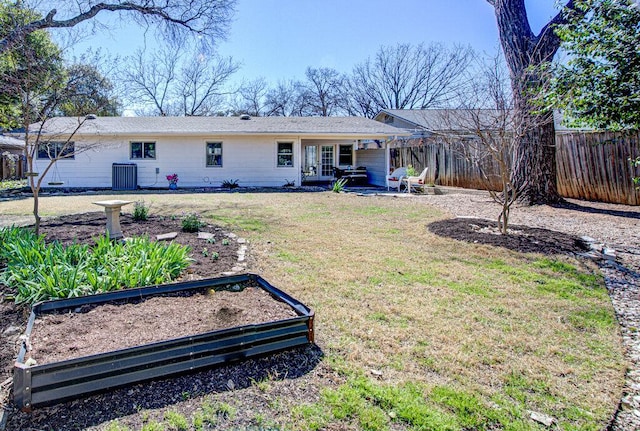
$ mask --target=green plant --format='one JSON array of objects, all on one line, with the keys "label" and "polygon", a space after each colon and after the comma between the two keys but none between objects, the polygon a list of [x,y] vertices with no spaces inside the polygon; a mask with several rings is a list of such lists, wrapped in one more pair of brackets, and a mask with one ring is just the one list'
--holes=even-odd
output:
[{"label": "green plant", "polygon": [[185,416],[175,411],[168,411],[164,414],[164,418],[168,423],[171,430],[182,431],[186,431],[189,427],[188,421]]},{"label": "green plant", "polygon": [[218,260],[219,258],[219,253],[217,252],[212,252],[211,255],[212,260]]},{"label": "green plant", "polygon": [[211,237],[212,238],[209,238],[205,241],[210,244],[215,244],[216,242],[215,238]]},{"label": "green plant", "polygon": [[146,205],[144,201],[136,201],[134,204],[133,219],[136,221],[144,221],[148,220],[149,211],[149,207]]},{"label": "green plant", "polygon": [[239,183],[238,185],[239,180],[237,179],[233,180],[231,179],[227,179],[222,182],[221,186],[224,188],[230,189],[234,189],[239,187]]},{"label": "green plant", "polygon": [[189,248],[174,243],[162,244],[151,240],[147,237],[136,237],[124,243],[111,241],[107,236],[97,237],[93,246],[74,244],[64,246],[57,242],[45,243],[43,236],[36,236],[30,229],[14,228],[0,229],[0,238],[3,244],[0,259],[6,262],[6,268],[0,275],[0,282],[16,289],[15,302],[32,304],[38,301],[50,299],[74,297],[82,295],[148,285],[165,283],[174,279],[189,265]]},{"label": "green plant", "polygon": [[416,176],[418,175],[417,171],[413,165],[408,165],[406,171],[406,176]]},{"label": "green plant", "polygon": [[204,247],[201,253],[203,256],[204,257],[208,257],[208,250],[205,246],[205,249]]},{"label": "green plant", "polygon": [[199,232],[200,228],[204,226],[204,224],[200,219],[199,215],[196,213],[191,213],[184,216],[182,220],[182,230],[186,232]]},{"label": "green plant", "polygon": [[151,421],[147,423],[146,423],[142,426],[141,431],[165,431],[165,427],[160,423],[155,421]]},{"label": "green plant", "polygon": [[230,243],[229,239],[225,238],[222,241],[222,245],[224,246],[228,246]]},{"label": "green plant", "polygon": [[336,193],[342,192],[344,189],[346,185],[348,180],[345,178],[340,178],[333,183],[332,187],[332,191]]}]

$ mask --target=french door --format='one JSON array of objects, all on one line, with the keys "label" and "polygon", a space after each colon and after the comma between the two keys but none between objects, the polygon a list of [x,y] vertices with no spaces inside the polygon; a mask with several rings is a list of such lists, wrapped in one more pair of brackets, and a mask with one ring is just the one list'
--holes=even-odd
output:
[{"label": "french door", "polygon": [[303,172],[303,181],[330,181],[333,177],[333,171],[335,156],[335,146],[331,145],[305,145],[303,151],[303,164],[302,168]]}]

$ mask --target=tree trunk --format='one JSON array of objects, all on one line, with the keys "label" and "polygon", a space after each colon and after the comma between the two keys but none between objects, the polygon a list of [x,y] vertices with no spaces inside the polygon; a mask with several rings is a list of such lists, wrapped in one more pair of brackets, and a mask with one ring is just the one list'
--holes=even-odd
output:
[{"label": "tree trunk", "polygon": [[557,187],[556,148],[555,143],[555,130],[552,114],[532,114],[527,111],[519,111],[515,114],[524,116],[518,123],[523,129],[514,149],[511,182],[518,195],[518,201],[524,204],[531,205],[558,203],[561,199]]},{"label": "tree trunk", "polygon": [[[520,137],[514,153],[514,160],[512,174],[512,182],[520,197],[521,202],[529,205],[555,203],[561,200],[557,190],[556,176],[555,129],[551,112],[537,114],[531,100],[531,92],[543,83],[543,77],[534,70],[552,60],[560,45],[560,41],[553,31],[553,25],[560,23],[564,19],[560,13],[543,28],[538,36],[531,31],[527,16],[524,0],[486,0],[494,6],[502,46],[509,69],[513,93],[515,110]],[[565,7],[573,7],[573,1],[568,1]]]}]

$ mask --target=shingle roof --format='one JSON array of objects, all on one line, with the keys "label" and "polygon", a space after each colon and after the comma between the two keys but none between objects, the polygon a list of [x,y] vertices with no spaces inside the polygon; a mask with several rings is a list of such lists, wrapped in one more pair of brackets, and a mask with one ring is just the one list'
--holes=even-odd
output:
[{"label": "shingle roof", "polygon": [[246,121],[236,117],[99,117],[87,120],[75,117],[56,117],[45,122],[44,134],[70,134],[83,121],[76,134],[83,135],[181,135],[241,134],[300,135],[334,135],[360,137],[382,137],[408,134],[404,130],[362,117],[252,117]]},{"label": "shingle roof", "polygon": [[[404,120],[410,123],[415,124],[416,128],[432,131],[442,131],[450,129],[452,121],[457,118],[463,123],[464,116],[459,114],[465,110],[443,109],[426,109],[422,110],[414,109],[384,109],[377,114],[376,119],[382,112]],[[567,127],[562,124],[562,115],[559,111],[554,111],[555,132],[594,130],[590,128],[585,128]],[[482,109],[476,111],[486,116],[486,121],[480,120],[484,124],[491,124],[496,118],[500,118],[502,115],[500,111],[488,109]]]}]

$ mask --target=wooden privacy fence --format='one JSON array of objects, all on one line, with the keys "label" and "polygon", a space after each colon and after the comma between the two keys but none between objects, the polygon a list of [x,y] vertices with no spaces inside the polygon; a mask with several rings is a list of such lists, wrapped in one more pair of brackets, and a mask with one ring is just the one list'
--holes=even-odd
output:
[{"label": "wooden privacy fence", "polygon": [[487,161],[482,164],[484,172],[487,173],[488,180],[484,180],[478,168],[469,157],[464,156],[466,151],[459,147],[464,144],[454,144],[428,139],[430,140],[414,140],[407,142],[406,146],[390,149],[390,166],[395,167],[413,165],[418,173],[425,167],[429,167],[426,178],[427,183],[456,187],[484,190],[491,189],[500,191],[502,187],[497,167]]},{"label": "wooden privacy fence", "polygon": [[20,154],[0,153],[0,180],[15,179],[21,179],[25,178],[24,171],[25,173],[25,159],[24,155]]},{"label": "wooden privacy fence", "polygon": [[636,190],[631,178],[635,176],[640,176],[640,170],[633,167],[628,159],[640,156],[640,134],[601,132],[596,133],[573,133],[556,135],[558,179],[558,191],[564,197],[633,205],[640,205],[640,193]]},{"label": "wooden privacy fence", "polygon": [[[584,132],[556,133],[557,184],[560,195],[569,198],[633,205],[640,205],[640,191],[636,190],[631,178],[640,175],[640,168],[634,168],[628,159],[640,156],[640,133]],[[502,186],[496,165],[487,161],[483,164],[483,172],[488,173],[489,181],[484,180],[472,159],[463,155],[469,151],[460,149],[461,142],[455,145],[430,139],[409,141],[402,147],[390,148],[390,164],[395,167],[413,165],[418,172],[428,165],[427,182],[440,185],[485,190],[489,189],[501,190]]]}]

